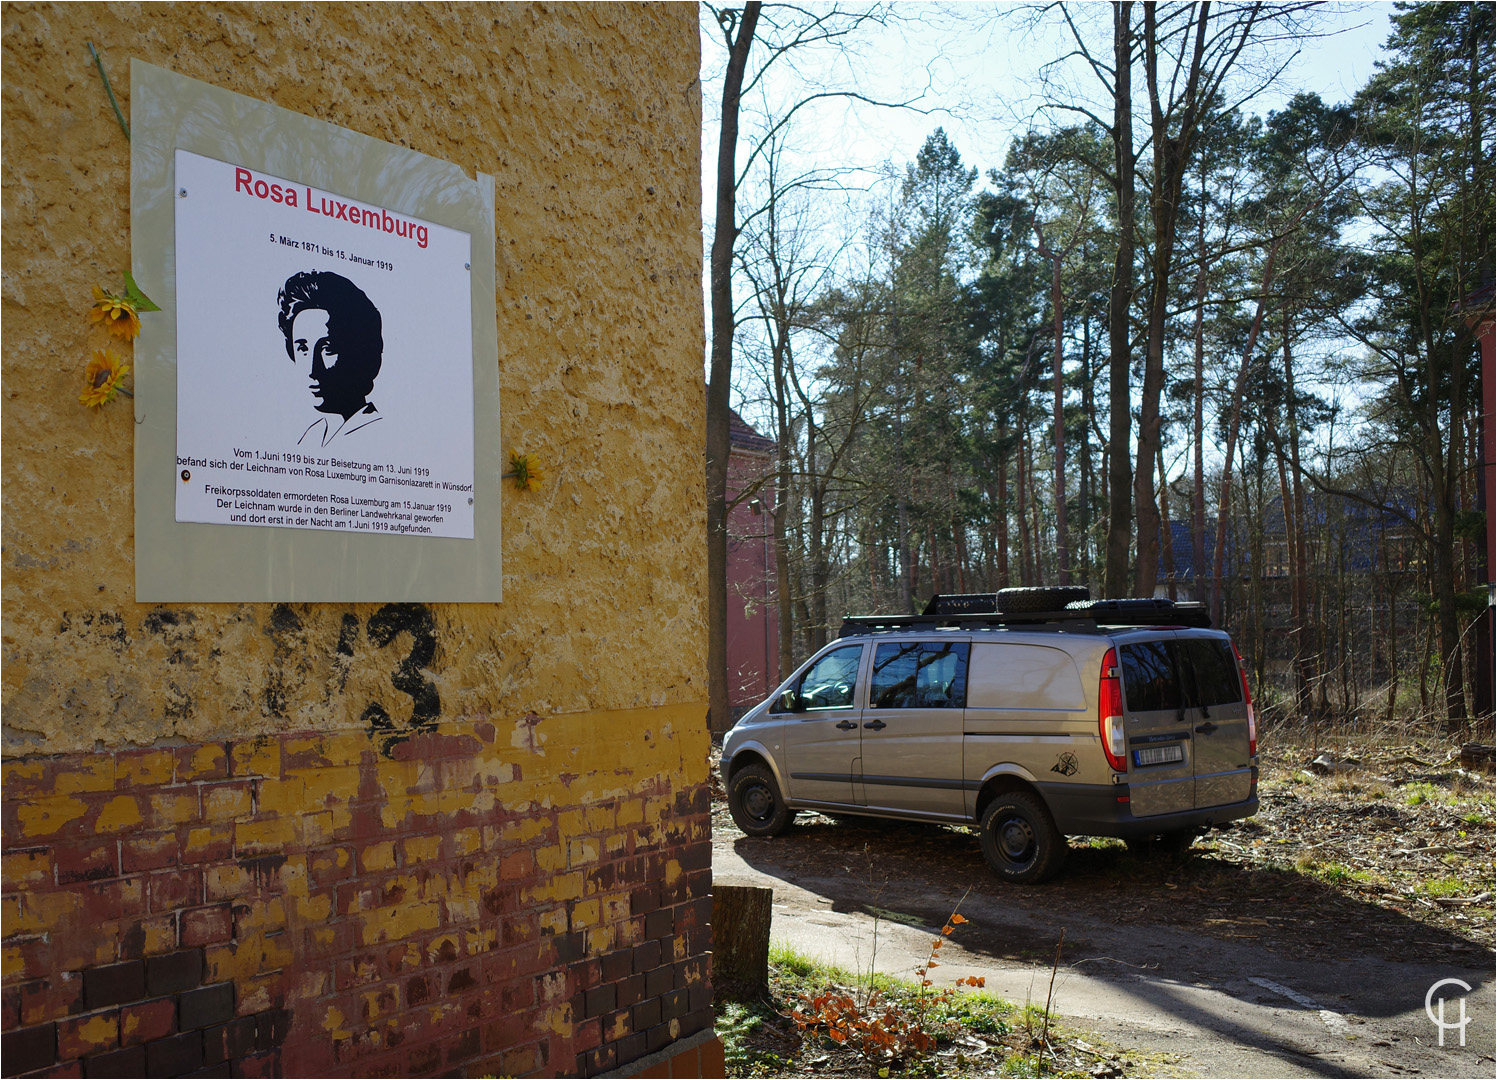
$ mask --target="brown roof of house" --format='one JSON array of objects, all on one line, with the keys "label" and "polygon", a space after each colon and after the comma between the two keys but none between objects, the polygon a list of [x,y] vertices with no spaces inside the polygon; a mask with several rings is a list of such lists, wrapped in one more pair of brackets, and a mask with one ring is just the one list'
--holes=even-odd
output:
[{"label": "brown roof of house", "polygon": [[735,448],[747,451],[769,454],[774,452],[777,445],[775,441],[762,435],[740,417],[736,411],[730,409],[729,422],[730,445]]}]

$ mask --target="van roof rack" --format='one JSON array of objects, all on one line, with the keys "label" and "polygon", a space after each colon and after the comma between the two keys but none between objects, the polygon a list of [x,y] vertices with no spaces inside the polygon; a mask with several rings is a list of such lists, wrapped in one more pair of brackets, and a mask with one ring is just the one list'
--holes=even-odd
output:
[{"label": "van roof rack", "polygon": [[934,596],[922,615],[866,615],[845,617],[838,637],[882,631],[1017,627],[1093,633],[1102,628],[1169,626],[1210,629],[1212,624],[1205,605],[1198,602],[1181,602],[1151,598],[1076,601],[1054,610],[1002,611],[1003,599],[999,593]]}]

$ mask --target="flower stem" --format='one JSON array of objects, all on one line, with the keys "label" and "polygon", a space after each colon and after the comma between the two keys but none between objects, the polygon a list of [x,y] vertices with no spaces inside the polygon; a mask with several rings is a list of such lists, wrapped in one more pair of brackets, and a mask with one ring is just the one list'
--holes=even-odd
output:
[{"label": "flower stem", "polygon": [[130,129],[118,104],[101,58],[92,41],[87,41],[87,47],[94,60],[104,86],[105,90],[118,122],[127,140],[130,141],[131,135]]}]

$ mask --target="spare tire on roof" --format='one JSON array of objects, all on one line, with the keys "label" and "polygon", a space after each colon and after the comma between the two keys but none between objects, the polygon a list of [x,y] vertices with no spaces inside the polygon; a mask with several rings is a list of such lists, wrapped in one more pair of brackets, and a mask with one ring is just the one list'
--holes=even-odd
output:
[{"label": "spare tire on roof", "polygon": [[1083,602],[1089,599],[1089,590],[1084,586],[1009,588],[996,592],[996,608],[999,613],[1018,614],[1038,612],[1058,612],[1077,602]]}]

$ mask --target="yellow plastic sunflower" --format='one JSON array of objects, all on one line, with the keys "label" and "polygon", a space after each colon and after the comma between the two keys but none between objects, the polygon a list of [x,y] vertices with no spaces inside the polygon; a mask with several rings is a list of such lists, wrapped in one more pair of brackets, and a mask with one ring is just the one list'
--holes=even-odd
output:
[{"label": "yellow plastic sunflower", "polygon": [[84,377],[85,384],[79,399],[82,406],[99,407],[113,399],[120,388],[120,382],[131,369],[130,363],[110,349],[95,350],[85,370]]},{"label": "yellow plastic sunflower", "polygon": [[135,306],[130,299],[105,292],[100,286],[94,285],[93,292],[96,301],[90,312],[91,319],[104,325],[112,336],[125,341],[133,341],[139,334],[141,323]]},{"label": "yellow plastic sunflower", "polygon": [[527,455],[512,451],[510,458],[510,471],[506,476],[513,479],[516,489],[520,491],[534,492],[538,490],[544,478],[538,464]]}]

